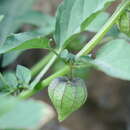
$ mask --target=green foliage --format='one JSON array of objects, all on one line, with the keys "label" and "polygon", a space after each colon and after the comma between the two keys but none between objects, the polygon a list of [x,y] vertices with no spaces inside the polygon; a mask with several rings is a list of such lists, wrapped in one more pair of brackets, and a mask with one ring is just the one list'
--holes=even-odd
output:
[{"label": "green foliage", "polygon": [[20,65],[18,65],[16,69],[16,75],[18,79],[19,83],[21,83],[23,85],[27,85],[31,79],[31,71],[28,69]]},{"label": "green foliage", "polygon": [[49,109],[48,105],[44,104],[44,103],[32,100],[22,101],[16,98],[12,97],[10,97],[0,96],[0,103],[1,101],[0,108],[0,129],[5,129],[9,128],[16,129],[20,128],[33,129],[37,129],[39,127],[42,120],[48,116]]},{"label": "green foliage", "polygon": [[89,37],[87,34],[80,34],[78,35],[73,39],[70,41],[70,45],[69,42],[67,47],[69,50],[78,51],[76,50],[81,50],[84,46]]},{"label": "green foliage", "polygon": [[105,12],[102,12],[100,13],[96,16],[96,17],[90,24],[90,25],[86,26],[88,27],[84,29],[87,30],[88,30],[92,32],[98,32],[103,25],[105,24],[109,17],[109,14]]},{"label": "green foliage", "polygon": [[115,38],[119,38],[120,32],[116,25],[115,25],[109,30],[111,31],[107,32],[107,36],[110,37]]},{"label": "green foliage", "polygon": [[0,15],[0,23],[4,17],[3,15]]},{"label": "green foliage", "polygon": [[58,117],[59,121],[63,121],[64,120],[73,112],[80,108],[85,102],[87,97],[87,93],[86,86],[83,80],[78,78],[73,79],[72,81],[65,77],[60,77],[53,80],[48,88],[48,90],[49,96],[58,113]]},{"label": "green foliage", "polygon": [[41,37],[36,37],[36,38],[34,37],[38,35],[37,34],[29,32],[25,32],[27,33],[15,34],[13,34],[9,36],[5,42],[5,43],[0,49],[0,54],[12,51],[23,50],[35,48],[48,48],[48,46],[49,40],[47,38]]},{"label": "green foliage", "polygon": [[10,52],[3,55],[2,58],[1,67],[5,67],[11,64],[21,53],[21,51],[17,51],[17,53],[15,50],[14,52]]},{"label": "green foliage", "polygon": [[85,28],[91,23],[98,13],[98,12],[102,10],[108,2],[112,2],[114,0],[97,0],[96,2],[91,0],[74,0],[76,1],[70,0],[65,0],[60,6],[57,12],[56,21],[56,30],[54,35],[56,42],[60,47],[64,46],[65,42],[71,37],[75,34],[81,32],[80,28],[82,24],[85,24]]},{"label": "green foliage", "polygon": [[[77,77],[81,78],[85,80],[88,79],[91,72],[91,67],[87,67],[85,66],[83,67],[76,67],[72,70],[74,71],[72,72],[75,77]],[[57,60],[55,64],[53,66],[53,70],[52,68],[53,72],[57,72],[60,68],[61,69],[67,65],[62,61],[61,60]]]},{"label": "green foliage", "polygon": [[[0,24],[0,45],[3,45],[5,41],[7,36],[11,33],[16,31],[21,25],[21,23],[17,23],[17,18],[25,14],[25,13],[29,11],[32,6],[34,2],[34,0],[27,0],[29,1],[23,0],[1,0],[0,3],[0,14],[4,15],[4,17],[1,23]],[[1,63],[2,65],[0,66],[4,67],[9,64],[13,62],[17,57],[20,53],[18,52],[14,52],[12,53],[11,53],[3,55],[3,58]],[[12,55],[11,57],[10,59],[10,55]],[[20,11],[17,10],[21,9],[20,10]],[[21,7],[22,4],[22,9]]]},{"label": "green foliage", "polygon": [[[29,1],[23,0],[4,0],[0,1],[0,16],[1,14],[4,15],[4,18],[0,24],[0,32],[1,44],[4,44],[4,42],[7,36],[11,33],[15,31],[19,28],[20,25],[15,23],[18,16],[20,16],[27,12],[32,5],[34,1],[35,0],[27,0]],[[20,10],[20,11],[17,10],[21,9]],[[21,7],[22,4],[22,9]]]},{"label": "green foliage", "polygon": [[[45,45],[42,45],[42,37],[51,33],[54,31],[55,19],[54,17],[40,13],[42,12],[32,10],[31,8],[34,2],[34,0],[28,0],[27,2],[24,0],[11,0],[13,1],[7,0],[3,0],[5,1],[1,1],[0,5],[0,14],[2,11],[5,16],[5,17],[0,25],[1,31],[0,29],[1,44],[4,44],[3,49],[5,45],[9,50],[10,50],[10,46],[9,49],[7,46],[8,42],[9,43],[11,47],[12,45],[17,44],[17,42],[21,45],[22,43],[22,45],[18,50],[20,49],[21,51],[21,47],[24,49],[37,48],[39,48]],[[24,23],[29,24],[31,24],[37,26],[38,28],[31,32],[22,33],[13,35],[7,40],[6,37],[17,30],[20,26],[24,24]],[[5,67],[13,62],[21,53],[20,51],[16,51],[18,52],[14,52],[8,53],[3,55],[1,66],[4,67]],[[38,42],[39,44],[40,45],[34,43],[28,46],[27,44],[27,46],[23,48],[23,41],[25,45],[26,43],[25,41],[30,44],[28,40],[35,40],[32,42]],[[22,8],[19,12],[16,10],[19,10],[19,6],[21,6],[22,4]],[[15,8],[10,7],[15,4]],[[10,57],[11,54],[11,59]],[[6,26],[6,30],[5,28]],[[12,12],[14,13],[11,13]],[[41,38],[38,38],[39,37]]]},{"label": "green foliage", "polygon": [[100,49],[98,51],[96,55],[96,59],[92,60],[89,60],[89,61],[93,66],[109,75],[113,77],[114,77],[126,80],[130,80],[130,68],[129,70],[130,66],[130,59],[129,61],[130,53],[130,47],[129,43],[124,40],[118,39],[117,40],[113,40],[106,44]]},{"label": "green foliage", "polygon": [[16,69],[16,73],[12,72],[7,72],[2,75],[1,73],[0,82],[0,87],[1,93],[2,91],[4,95],[5,92],[5,96],[7,92],[7,96],[9,94],[17,94],[15,95],[19,94],[19,90],[21,91],[25,89],[29,89],[29,85],[30,87],[29,83],[31,79],[31,71],[27,68],[23,66],[19,65],[18,65]]},{"label": "green foliage", "polygon": [[49,28],[53,28],[54,31],[55,22],[55,18],[53,16],[49,16],[49,15],[43,13],[43,12],[32,10],[31,10],[29,11],[25,14],[19,17],[17,17],[17,23],[19,23],[23,24],[24,23],[34,25],[38,27],[42,27],[43,28],[44,26],[44,29]]},{"label": "green foliage", "polygon": [[5,73],[4,77],[6,82],[7,82],[8,86],[10,86],[12,88],[16,88],[18,86],[18,82],[17,78],[15,74],[11,72],[7,72],[9,73]]},{"label": "green foliage", "polygon": [[17,17],[17,23],[21,23],[22,24],[24,23],[36,26],[37,28],[34,30],[30,32],[29,33],[35,37],[40,36],[38,37],[42,36],[42,37],[47,35],[53,33],[55,28],[55,17],[45,14],[43,12],[32,10],[29,11],[25,14],[19,17]]},{"label": "green foliage", "polygon": [[12,109],[13,109],[13,108],[15,104],[16,103],[12,100],[6,100],[6,98],[4,96],[0,95],[0,103],[1,101],[0,106],[0,117],[7,113]]},{"label": "green foliage", "polygon": [[[11,63],[15,60],[18,55],[24,50],[37,48],[44,49],[48,49],[57,55],[52,58],[52,54],[37,65],[30,70],[24,66],[18,65],[15,72],[8,72],[0,73],[0,97],[0,129],[38,129],[39,123],[49,117],[48,111],[50,108],[45,104],[32,100],[24,101],[16,97],[27,98],[34,94],[49,84],[52,79],[54,79],[49,86],[48,91],[50,98],[58,113],[58,119],[61,121],[65,120],[71,113],[77,110],[85,103],[87,96],[86,86],[83,80],[79,78],[73,78],[73,77],[81,77],[87,79],[91,66],[102,71],[110,76],[126,80],[130,80],[130,64],[129,60],[130,54],[130,46],[128,43],[130,40],[127,36],[121,36],[119,30],[113,26],[118,19],[122,20],[122,16],[127,21],[120,21],[118,26],[124,29],[128,32],[129,28],[129,19],[128,21],[129,15],[125,13],[125,9],[130,2],[127,0],[123,1],[114,13],[108,20],[109,14],[105,12],[106,7],[115,0],[64,0],[57,10],[56,18],[40,12],[32,10],[31,8],[33,4],[34,0],[0,0],[0,35],[1,41],[0,54],[2,54],[1,60],[3,58],[1,66],[4,67]],[[39,83],[41,79],[55,61],[58,56],[58,61],[64,61],[64,64],[58,65],[57,63],[56,66],[60,71],[50,76],[41,83]],[[16,34],[11,34],[18,30],[22,24],[29,24],[34,27],[34,30]],[[97,50],[95,58],[93,54],[89,54],[99,42],[103,43],[107,43]],[[83,44],[91,38],[83,31],[98,32],[87,45]],[[52,35],[54,31],[54,40],[56,45],[56,49],[50,48],[49,44],[52,40]],[[74,73],[69,76],[71,78],[63,77],[59,77],[66,74],[70,71]],[[33,71],[33,76],[39,72],[35,79],[31,74]],[[77,52],[75,51],[80,50],[76,55],[71,52]],[[106,33],[107,33],[106,37],[101,41]],[[66,62],[68,66],[64,66]],[[72,43],[73,45],[66,46]],[[123,33],[124,30],[120,29]],[[31,85],[34,83],[36,86]],[[123,26],[119,26],[123,23]]]}]

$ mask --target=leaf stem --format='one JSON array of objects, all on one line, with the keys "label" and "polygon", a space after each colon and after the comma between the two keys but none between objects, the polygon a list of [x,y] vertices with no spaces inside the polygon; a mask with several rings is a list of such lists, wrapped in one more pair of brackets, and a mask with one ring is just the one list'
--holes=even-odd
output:
[{"label": "leaf stem", "polygon": [[19,98],[24,99],[28,98],[35,94],[46,87],[52,80],[60,75],[61,76],[65,75],[68,71],[69,73],[69,67],[67,66],[65,67],[61,70],[55,73],[44,80],[39,84],[32,90],[31,89],[27,91],[23,92],[19,95]]},{"label": "leaf stem", "polygon": [[[46,73],[55,61],[57,59],[57,55],[54,55],[49,62],[38,75],[32,82],[30,85],[32,90],[33,89],[34,89],[35,86],[39,83],[41,79]],[[58,54],[62,51],[60,50],[56,52],[58,53],[56,54]]]},{"label": "leaf stem", "polygon": [[81,49],[81,51],[77,54],[77,58],[81,56],[82,55],[86,55],[93,50],[93,49],[102,39],[105,35],[111,28],[115,23],[116,21],[122,13],[127,6],[129,5],[130,1],[128,0],[123,0],[123,1],[116,10],[107,22],[95,36],[95,37],[92,38],[92,40],[90,40],[88,44],[85,45],[83,49]]},{"label": "leaf stem", "polygon": [[55,61],[57,57],[58,56],[54,55],[49,62],[38,75],[30,85],[32,89],[37,85],[43,76],[44,76],[51,66]]},{"label": "leaf stem", "polygon": [[42,58],[43,59],[31,68],[32,76],[32,77],[36,76],[36,74],[40,72],[40,71],[49,61],[52,57],[53,55],[53,53],[49,53],[48,55]]},{"label": "leaf stem", "polygon": [[[115,23],[116,21],[122,13],[127,6],[129,5],[130,1],[128,0],[124,0],[118,7],[111,17],[109,19],[107,22],[95,36],[85,45],[83,49],[81,49],[81,50],[76,56],[76,58],[79,58],[80,56],[89,54],[94,48],[97,44],[99,44],[102,39],[105,35],[111,28]],[[18,96],[23,99],[25,99],[31,96],[36,93],[40,90],[44,89],[50,82],[50,81],[59,76],[67,74],[70,70],[68,66],[65,67],[61,70],[55,73],[44,80],[42,81],[40,87],[37,87],[37,86],[32,90],[27,91],[20,94],[22,95]],[[42,79],[40,78],[47,72],[50,67],[54,62],[56,60],[56,56],[55,55],[52,59],[42,72],[39,74],[38,79]]]}]

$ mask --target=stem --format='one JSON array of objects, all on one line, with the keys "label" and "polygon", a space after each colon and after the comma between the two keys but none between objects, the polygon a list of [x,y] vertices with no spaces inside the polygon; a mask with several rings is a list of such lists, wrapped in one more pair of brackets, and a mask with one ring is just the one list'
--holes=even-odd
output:
[{"label": "stem", "polygon": [[50,76],[41,82],[41,84],[36,86],[33,90],[29,90],[24,92],[19,95],[19,98],[24,99],[28,98],[33,95],[35,94],[46,87],[51,81],[60,75],[61,76],[65,75],[68,71],[69,73],[69,67],[67,66],[65,67],[61,70],[54,74]]},{"label": "stem", "polygon": [[57,55],[53,56],[49,62],[38,75],[32,82],[30,85],[32,90],[38,83],[39,83],[41,79],[46,73],[55,61],[57,58],[57,56],[60,52],[61,52],[61,48],[58,52],[57,50]]},{"label": "stem", "polygon": [[39,74],[30,85],[31,85],[31,88],[34,88],[39,82],[43,76],[44,76],[51,66],[55,61],[57,57],[55,54],[50,61],[43,69]]},{"label": "stem", "polygon": [[[118,18],[122,13],[127,6],[129,5],[130,1],[128,0],[124,0],[119,6],[107,22],[101,29],[93,38],[92,40],[85,45],[83,49],[81,49],[81,50],[76,56],[76,58],[79,58],[80,56],[89,54],[94,48],[98,43],[99,45],[99,43],[105,35],[111,28]],[[50,81],[59,76],[64,75],[68,73],[70,71],[68,66],[64,67],[63,69],[56,73],[52,75],[46,79],[41,82],[41,86],[40,87],[36,87],[32,90],[30,90],[26,92],[21,93],[20,98],[25,99],[31,96],[36,93],[40,90],[41,90],[47,86],[50,82]],[[54,61],[54,59],[52,60],[53,62],[49,62],[49,63],[45,69],[44,68],[44,73],[47,72],[47,71],[51,65],[52,65]],[[56,55],[55,58],[56,60]]]},{"label": "stem", "polygon": [[[32,76],[33,77],[35,77],[41,70],[51,59],[53,57],[53,53],[54,52],[50,53],[45,56],[36,64],[31,68]],[[105,43],[113,39],[114,38],[108,37],[104,38],[101,42],[102,43],[100,44]],[[63,59],[62,58],[62,60],[63,60]],[[65,61],[64,60],[64,62],[65,62]]]},{"label": "stem", "polygon": [[42,58],[42,60],[32,67],[31,71],[32,73],[32,77],[33,77],[38,73],[39,73],[42,68],[47,64],[52,57],[53,55],[53,53],[49,53],[48,55]]},{"label": "stem", "polygon": [[58,58],[62,61],[64,61],[59,54],[59,53],[56,52],[53,48],[49,48],[50,51],[54,53],[57,57]]},{"label": "stem", "polygon": [[96,34],[94,38],[93,36],[93,38],[89,43],[85,45],[83,49],[77,54],[77,58],[81,56],[82,55],[86,55],[93,50],[93,49],[102,39],[105,35],[111,28],[116,21],[122,13],[126,7],[127,7],[130,2],[129,0],[124,0],[119,6],[108,21],[97,34],[97,36]]}]

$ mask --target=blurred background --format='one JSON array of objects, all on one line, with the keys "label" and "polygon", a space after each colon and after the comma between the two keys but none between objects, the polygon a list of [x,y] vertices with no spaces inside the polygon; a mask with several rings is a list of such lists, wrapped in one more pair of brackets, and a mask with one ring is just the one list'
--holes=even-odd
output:
[{"label": "blurred background", "polygon": [[[87,85],[88,91],[88,99],[86,103],[79,110],[75,112],[66,120],[61,123],[58,122],[56,117],[44,126],[41,130],[130,130],[130,83],[126,81],[121,80],[109,77],[103,73],[96,70],[92,70],[89,68],[85,70],[76,70],[78,71],[74,73],[84,79]],[[6,66],[1,66],[1,71],[15,69],[16,65],[19,64],[23,65],[30,68],[31,67],[35,64],[43,57],[49,52],[45,50],[37,50],[33,49],[35,50],[24,51],[21,55],[20,54],[14,62]],[[54,16],[57,8],[60,3],[63,0],[35,0],[35,4],[33,5],[33,9],[40,11],[49,15]],[[34,96],[34,98],[42,100],[52,105],[50,102],[47,91],[47,89],[45,89]],[[85,41],[81,43],[86,43],[86,41],[90,40],[95,33],[86,32],[88,33],[82,33],[82,38],[78,39],[77,42],[80,41],[78,42]],[[35,28],[35,26],[31,26],[28,24],[24,24],[18,29],[17,29],[16,33],[27,31]],[[46,76],[50,75],[53,72],[57,71],[58,68],[63,66],[63,62],[57,61],[55,65],[49,71]],[[107,10],[110,14],[111,13],[115,10],[115,8],[120,1],[118,0]],[[72,45],[67,48],[73,51],[73,52],[77,52],[80,48],[73,47],[73,43]],[[4,1],[5,0],[0,0],[0,2]],[[12,6],[14,5],[9,5]]]}]

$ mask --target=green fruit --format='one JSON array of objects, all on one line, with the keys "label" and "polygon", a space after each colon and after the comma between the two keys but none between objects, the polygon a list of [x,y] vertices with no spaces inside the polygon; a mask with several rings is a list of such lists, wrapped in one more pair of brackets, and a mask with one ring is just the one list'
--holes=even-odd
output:
[{"label": "green fruit", "polygon": [[118,20],[117,25],[120,31],[124,33],[128,36],[130,37],[130,7],[128,8],[127,8],[125,12],[122,14]]},{"label": "green fruit", "polygon": [[86,86],[83,80],[79,78],[75,78],[72,80],[70,80],[66,77],[59,77],[53,80],[48,88],[48,90],[49,96],[53,104],[57,111],[58,115],[58,120],[61,121],[65,120],[70,114],[80,108],[85,102],[87,97],[87,93]]}]

